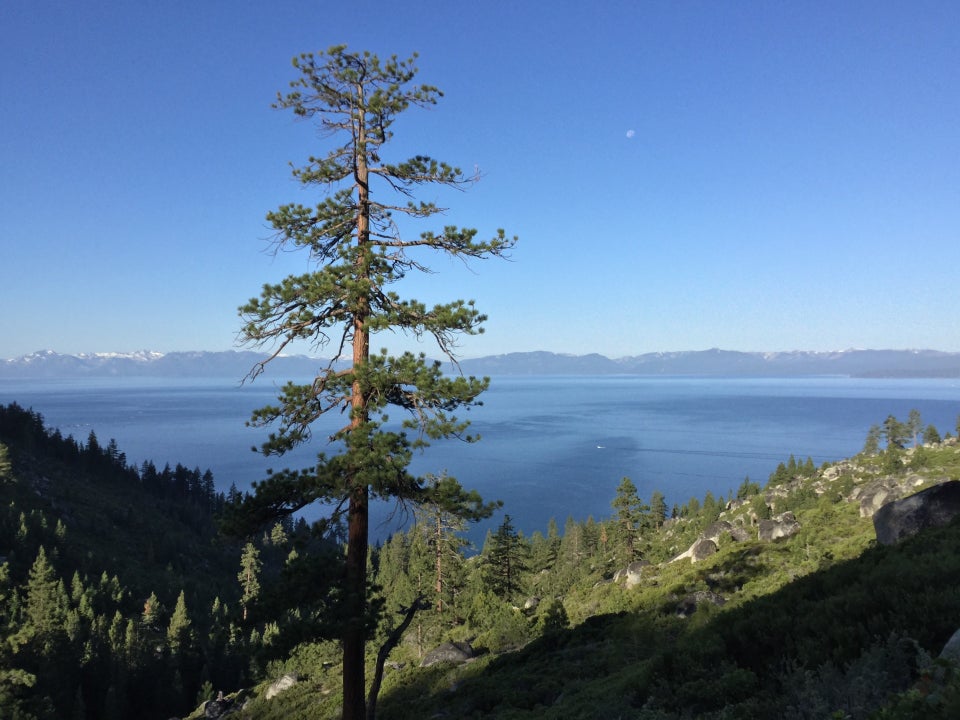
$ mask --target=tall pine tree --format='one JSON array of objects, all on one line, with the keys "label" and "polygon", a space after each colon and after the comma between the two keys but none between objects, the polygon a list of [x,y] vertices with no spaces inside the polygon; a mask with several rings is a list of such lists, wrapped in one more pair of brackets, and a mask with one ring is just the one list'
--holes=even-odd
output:
[{"label": "tall pine tree", "polygon": [[[330,438],[338,452],[331,456],[320,454],[314,468],[276,473],[257,485],[254,498],[245,503],[252,522],[295,511],[318,500],[346,509],[348,537],[344,576],[343,669],[343,718],[364,717],[364,649],[368,625],[367,571],[369,502],[372,496],[421,502],[427,493],[422,481],[407,471],[412,451],[434,439],[465,436],[467,424],[453,414],[458,408],[471,406],[489,381],[443,374],[440,362],[426,362],[425,355],[370,353],[371,338],[389,330],[432,339],[451,360],[458,335],[479,333],[484,318],[468,300],[430,306],[413,299],[402,299],[391,287],[409,272],[427,270],[426,250],[464,259],[504,255],[515,243],[500,230],[488,241],[476,241],[476,230],[446,226],[411,238],[401,233],[401,222],[434,217],[443,208],[415,198],[415,191],[422,186],[461,187],[475,180],[449,164],[421,154],[395,163],[386,160],[394,120],[408,108],[433,106],[442,93],[432,86],[414,84],[416,55],[406,61],[350,51],[339,45],[319,54],[303,54],[293,60],[300,77],[292,82],[290,92],[278,95],[277,106],[317,123],[324,135],[340,141],[324,155],[312,156],[292,173],[301,184],[326,194],[316,205],[288,204],[268,214],[278,249],[305,249],[317,269],[264,287],[260,296],[241,307],[243,341],[271,350],[274,359],[292,343],[303,342],[330,349],[330,362],[310,384],[286,384],[276,404],[254,412],[253,425],[276,424],[277,429],[261,449],[267,455],[282,454],[310,438],[312,423],[327,413],[349,412],[347,422]],[[391,404],[409,412],[402,429],[384,427]],[[254,378],[264,367],[263,362],[250,372]]]}]

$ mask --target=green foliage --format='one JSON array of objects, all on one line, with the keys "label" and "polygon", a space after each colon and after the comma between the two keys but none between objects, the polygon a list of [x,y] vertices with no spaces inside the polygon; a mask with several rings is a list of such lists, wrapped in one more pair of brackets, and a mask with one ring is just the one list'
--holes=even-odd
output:
[{"label": "green foliage", "polygon": [[737,491],[736,498],[740,500],[745,500],[760,493],[760,485],[755,482],[751,482],[749,476],[746,476]]},{"label": "green foliage", "polygon": [[45,549],[41,546],[35,561],[31,567],[26,588],[26,600],[23,610],[26,623],[25,628],[31,633],[47,642],[63,630],[69,601],[63,582],[58,577],[46,554]]},{"label": "green foliage", "polygon": [[[910,687],[924,670],[926,653],[936,652],[953,630],[960,597],[949,581],[959,569],[949,548],[960,526],[935,531],[892,548],[872,548],[873,524],[859,516],[857,504],[844,501],[855,485],[875,477],[876,468],[861,476],[844,473],[825,480],[810,461],[782,463],[787,495],[777,500],[778,512],[792,507],[802,526],[797,536],[771,544],[722,542],[719,553],[698,564],[677,563],[653,567],[639,587],[628,590],[617,584],[598,582],[597,568],[604,567],[600,549],[591,545],[591,523],[567,522],[555,557],[529,578],[538,596],[565,595],[560,603],[574,627],[545,634],[544,621],[555,601],[542,602],[533,631],[542,636],[515,652],[474,667],[474,672],[448,671],[445,682],[457,682],[457,695],[441,694],[444,713],[466,717],[595,718],[598,709],[626,717],[821,717],[839,715],[859,717],[882,706],[889,694]],[[511,616],[492,594],[475,595],[468,629],[492,648],[490,627],[520,620],[516,609]],[[688,502],[682,517],[651,537],[651,549],[667,558],[670,538],[684,550],[689,540],[688,529],[702,521],[703,508],[722,504],[704,497],[704,503]],[[417,675],[410,675],[383,700],[383,716],[430,715],[440,708],[416,693]],[[673,617],[680,597],[709,589],[728,599],[722,609],[703,604],[687,621]],[[953,449],[929,450],[921,472],[933,477],[954,476],[960,469]],[[769,515],[762,492],[735,513]],[[548,558],[546,538],[536,532],[529,545]],[[908,691],[896,707],[909,707],[916,692]],[[934,704],[950,694],[949,683],[934,695]],[[434,676],[431,685],[438,694],[446,684]],[[562,694],[549,680],[564,677]],[[601,536],[605,522],[593,524]],[[902,458],[895,448],[884,453]],[[615,612],[601,621],[600,612]]]},{"label": "green foliage", "polygon": [[474,642],[478,647],[497,653],[518,649],[524,645],[533,637],[534,627],[530,620],[518,609],[495,595],[482,593],[477,602],[471,608],[472,625],[479,631]]},{"label": "green foliage", "polygon": [[540,617],[538,624],[541,634],[547,635],[559,632],[569,627],[569,619],[565,609],[563,603],[560,599],[555,598],[548,604],[546,609]]},{"label": "green foliage", "polygon": [[928,467],[931,461],[931,453],[922,446],[914,448],[908,462],[908,467],[912,470],[917,470]]},{"label": "green foliage", "polygon": [[912,687],[901,693],[875,715],[878,720],[912,720],[916,718],[927,720],[952,720],[960,715],[960,667],[955,663],[940,661],[926,666],[920,679]]},{"label": "green foliage", "polygon": [[[370,613],[367,589],[368,502],[374,497],[419,503],[438,491],[407,471],[412,452],[438,439],[455,437],[470,441],[466,423],[452,413],[475,404],[488,379],[444,375],[440,361],[428,361],[425,355],[370,353],[371,339],[390,331],[431,338],[450,360],[457,337],[482,332],[483,317],[471,301],[458,300],[430,307],[416,299],[404,299],[390,288],[411,271],[426,271],[425,250],[465,260],[505,255],[515,243],[500,229],[490,240],[476,240],[477,231],[450,226],[421,232],[417,238],[402,236],[397,216],[424,221],[444,211],[434,203],[415,200],[417,190],[432,187],[460,187],[472,181],[457,168],[423,154],[395,162],[386,160],[396,118],[411,107],[431,107],[442,94],[434,86],[414,84],[416,56],[403,60],[347,51],[345,46],[333,46],[325,52],[302,54],[293,60],[299,75],[274,105],[314,121],[335,145],[323,155],[311,155],[306,164],[293,170],[295,180],[324,196],[311,208],[295,202],[266,215],[274,230],[278,249],[304,249],[314,270],[264,286],[260,296],[241,306],[241,339],[253,345],[270,347],[276,356],[292,343],[305,341],[321,348],[330,346],[330,362],[310,384],[287,383],[276,403],[253,412],[251,425],[278,427],[260,447],[265,455],[281,455],[310,439],[312,423],[327,412],[350,412],[345,426],[330,437],[335,455],[319,454],[316,466],[299,471],[281,470],[256,485],[255,494],[238,505],[231,525],[249,532],[274,517],[288,515],[318,500],[345,509],[350,532],[342,580],[336,587],[316,588],[316,593],[342,605],[344,656],[344,717],[361,717],[364,680],[363,653]],[[400,430],[385,427],[391,405],[406,413]],[[336,364],[349,347],[351,364],[344,370]],[[262,362],[250,372],[253,378],[264,368]]]},{"label": "green foliage", "polygon": [[942,439],[937,429],[933,424],[928,424],[923,433],[923,444],[937,444],[941,443]]},{"label": "green foliage", "polygon": [[722,496],[717,500],[709,490],[705,494],[702,506],[700,512],[700,527],[705,527],[716,520],[719,516],[723,509],[724,502]]},{"label": "green foliage", "polygon": [[168,646],[174,654],[188,650],[193,641],[193,633],[191,629],[191,622],[188,614],[184,592],[179,593],[166,633]]},{"label": "green foliage", "polygon": [[461,534],[466,528],[466,522],[474,522],[490,517],[494,510],[502,506],[501,502],[484,503],[476,491],[465,491],[457,481],[444,473],[440,476],[427,476],[424,498],[416,510],[419,529],[429,551],[434,603],[437,612],[442,613],[446,607],[456,609],[456,603],[464,584],[462,554],[468,545]]},{"label": "green foliage", "polygon": [[658,529],[662,526],[663,522],[667,515],[667,505],[663,493],[656,489],[651,495],[650,508],[650,515],[653,528]]},{"label": "green foliage", "polygon": [[10,453],[13,482],[0,483],[0,546],[6,559],[0,566],[0,717],[49,718],[73,717],[162,718],[185,713],[192,705],[201,676],[201,663],[213,668],[206,677],[219,688],[228,689],[250,681],[246,656],[252,649],[229,641],[231,616],[222,609],[216,617],[200,613],[190,619],[190,643],[174,662],[166,634],[171,618],[163,605],[176,606],[179,593],[191,607],[210,606],[214,592],[226,590],[225,597],[233,598],[235,552],[215,542],[213,513],[224,500],[212,492],[212,477],[177,465],[158,472],[151,462],[138,469],[130,467],[114,441],[102,445],[93,433],[83,445],[45,428],[40,416],[13,405],[0,407],[0,440]]},{"label": "green foliage", "polygon": [[0,443],[0,483],[10,481],[13,479],[12,472],[12,463],[9,456],[9,452],[6,446],[2,443]]},{"label": "green foliage", "polygon": [[888,446],[881,456],[881,467],[882,471],[888,474],[893,475],[901,474],[905,468],[904,461],[905,455],[903,449],[895,444],[891,445]]},{"label": "green foliage", "polygon": [[641,555],[640,536],[649,520],[650,507],[644,504],[638,495],[637,488],[628,477],[623,477],[617,489],[615,497],[612,502],[612,506],[616,513],[615,518],[616,524],[615,536],[618,546],[621,551],[618,555],[622,562],[629,563]]},{"label": "green foliage", "polygon": [[790,511],[795,512],[801,510],[810,509],[816,506],[819,497],[814,489],[808,485],[802,485],[791,492],[790,492],[784,500],[778,500],[777,505],[777,509],[778,513]]},{"label": "green foliage", "polygon": [[883,433],[886,439],[888,450],[892,449],[901,450],[905,447],[910,431],[911,427],[898,421],[895,416],[889,415],[883,423]]},{"label": "green foliage", "polygon": [[484,579],[487,585],[494,594],[504,599],[512,599],[524,590],[523,576],[527,569],[528,549],[513,526],[509,515],[505,515],[504,520],[490,539],[484,551]]},{"label": "green foliage", "polygon": [[[262,566],[259,556],[259,551],[253,543],[248,542],[244,547],[241,557],[241,569],[238,576],[242,591],[240,600],[243,610],[243,620],[247,620],[249,607],[260,595],[260,584],[259,579]],[[281,527],[278,523],[275,528]]]},{"label": "green foliage", "polygon": [[864,455],[872,457],[877,455],[880,451],[880,444],[882,436],[880,426],[874,423],[869,429],[867,434],[862,452]]},{"label": "green foliage", "polygon": [[921,415],[917,409],[911,409],[909,413],[907,422],[905,428],[906,431],[912,439],[913,444],[915,447],[918,443],[918,437],[923,427]]}]

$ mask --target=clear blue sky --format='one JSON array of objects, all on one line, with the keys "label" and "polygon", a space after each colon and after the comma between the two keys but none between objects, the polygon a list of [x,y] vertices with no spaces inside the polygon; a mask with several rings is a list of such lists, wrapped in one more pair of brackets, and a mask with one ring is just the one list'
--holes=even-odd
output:
[{"label": "clear blue sky", "polygon": [[501,227],[521,238],[511,262],[435,263],[436,275],[406,284],[405,293],[427,301],[470,297],[490,316],[486,335],[463,342],[463,357],[538,349],[619,356],[670,350],[828,350],[855,347],[960,349],[960,2],[929,2],[408,2],[6,0],[0,10],[0,358],[45,348],[61,352],[219,350],[235,347],[238,305],[258,293],[261,284],[307,268],[302,255],[269,256],[265,213],[283,203],[314,201],[291,180],[288,166],[328,147],[310,126],[269,105],[294,76],[291,56],[341,43],[383,54],[420,52],[420,81],[438,85],[446,96],[434,110],[411,110],[396,126],[396,156],[424,152],[484,175],[466,194],[427,194],[451,208],[441,222],[477,227],[484,236]]}]

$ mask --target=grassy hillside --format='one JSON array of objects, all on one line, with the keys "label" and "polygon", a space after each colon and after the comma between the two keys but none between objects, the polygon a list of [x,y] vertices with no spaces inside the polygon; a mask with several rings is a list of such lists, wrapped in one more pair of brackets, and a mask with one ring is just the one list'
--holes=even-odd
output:
[{"label": "grassy hillside", "polygon": [[[960,524],[926,532],[892,547],[877,546],[871,518],[860,513],[877,487],[896,486],[908,493],[960,476],[960,446],[950,439],[915,450],[892,449],[819,468],[792,462],[780,466],[764,489],[745,483],[745,492],[712,515],[702,513],[708,502],[692,503],[694,510],[644,532],[640,583],[630,587],[616,578],[615,520],[567,525],[551,559],[537,555],[547,536],[522,539],[527,547],[524,592],[503,600],[483,591],[482,569],[491,541],[480,556],[464,563],[463,597],[444,621],[425,611],[392,654],[378,705],[380,718],[775,718],[956,717],[960,693],[955,671],[939,666],[934,660],[960,623]],[[302,682],[271,700],[255,694],[241,718],[337,717],[339,672],[335,646],[311,645],[271,668],[271,677],[297,672]],[[469,641],[478,655],[467,663],[418,666],[424,652],[442,640]],[[675,559],[718,520],[730,525],[717,536],[718,551],[700,560]],[[757,540],[760,520],[792,513],[800,528],[791,536],[772,541]],[[382,563],[380,576],[388,608],[402,606],[412,594]],[[408,542],[407,582],[413,585],[416,571],[414,538]],[[581,552],[564,561],[573,534],[579,536]],[[540,600],[537,608],[523,609],[530,595]],[[382,550],[396,564],[392,543]]]},{"label": "grassy hillside", "polygon": [[[960,622],[960,523],[927,532],[893,546],[877,546],[870,513],[889,498],[960,476],[960,444],[933,438],[919,449],[873,448],[850,460],[817,468],[791,458],[774,470],[765,488],[746,480],[731,498],[692,498],[669,513],[659,492],[644,503],[626,478],[611,501],[611,518],[554,524],[527,538],[512,530],[508,517],[477,554],[465,554],[459,526],[427,510],[418,523],[373,551],[372,579],[382,611],[370,648],[368,679],[374,675],[375,651],[418,598],[426,601],[389,655],[377,708],[380,719],[435,718],[888,718],[960,716],[960,684],[955,668],[934,660]],[[225,502],[200,470],[127,466],[120,449],[91,437],[80,443],[44,429],[41,417],[15,407],[0,408],[0,718],[157,718],[208,714],[202,703],[223,690],[235,718],[331,718],[339,716],[340,648],[331,640],[290,645],[286,632],[299,615],[272,603],[271,590],[287,588],[280,573],[312,551],[306,529],[277,526],[248,545],[260,560],[262,587],[243,612],[239,599],[240,547],[216,535],[216,515]],[[429,652],[446,641],[473,652],[468,662],[420,665]],[[268,699],[267,687],[283,674],[296,674],[296,684]]]}]

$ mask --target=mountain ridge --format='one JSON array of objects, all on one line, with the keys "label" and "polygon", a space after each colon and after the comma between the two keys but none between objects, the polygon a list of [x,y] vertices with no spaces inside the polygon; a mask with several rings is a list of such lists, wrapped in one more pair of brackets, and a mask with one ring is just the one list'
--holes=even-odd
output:
[{"label": "mountain ridge", "polygon": [[[759,376],[782,377],[828,375],[871,378],[960,378],[960,353],[931,350],[872,350],[745,352],[713,348],[699,351],[653,352],[613,359],[597,353],[579,355],[541,351],[517,352],[460,360],[459,367],[464,373],[482,375],[612,375],[620,374],[661,376],[680,375]],[[110,352],[67,354],[44,350],[0,362],[0,378],[42,379],[46,378],[117,377],[245,377],[257,363],[269,357],[267,353],[248,351],[196,351],[167,353],[145,350],[128,353]],[[276,357],[269,365],[271,376],[312,376],[327,363],[327,359],[298,355]]]}]

